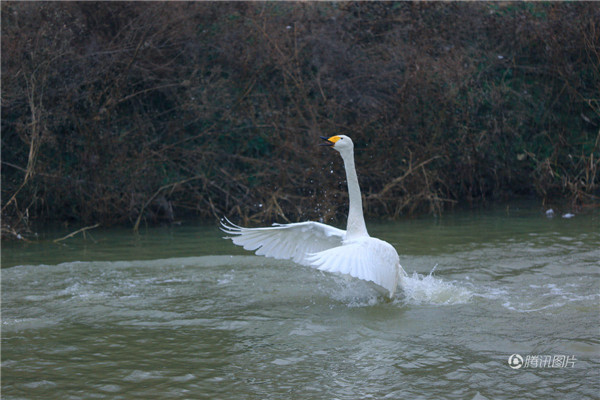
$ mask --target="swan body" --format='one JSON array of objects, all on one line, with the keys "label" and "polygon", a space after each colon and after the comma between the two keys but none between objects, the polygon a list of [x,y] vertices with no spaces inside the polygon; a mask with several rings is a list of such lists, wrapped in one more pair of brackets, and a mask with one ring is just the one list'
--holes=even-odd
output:
[{"label": "swan body", "polygon": [[344,162],[349,194],[349,211],[346,231],[318,222],[305,222],[285,224],[274,224],[270,227],[248,228],[237,226],[229,221],[221,222],[223,231],[232,236],[228,238],[245,249],[253,251],[257,254],[278,259],[290,259],[299,264],[316,268],[323,271],[345,274],[364,280],[373,282],[387,291],[390,298],[393,296],[402,277],[406,275],[400,264],[397,252],[389,243],[369,236],[365,224],[362,207],[362,200],[354,163],[353,143],[349,137],[340,135],[324,138],[328,144],[340,153]]}]

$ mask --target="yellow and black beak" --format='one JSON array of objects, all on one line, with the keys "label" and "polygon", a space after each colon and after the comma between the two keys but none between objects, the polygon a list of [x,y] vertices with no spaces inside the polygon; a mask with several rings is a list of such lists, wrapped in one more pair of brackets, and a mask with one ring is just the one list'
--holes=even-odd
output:
[{"label": "yellow and black beak", "polygon": [[327,142],[325,143],[319,144],[322,146],[326,146],[330,147],[334,146],[337,141],[340,140],[340,137],[336,136],[331,136],[333,137],[328,138],[321,136],[319,137]]}]

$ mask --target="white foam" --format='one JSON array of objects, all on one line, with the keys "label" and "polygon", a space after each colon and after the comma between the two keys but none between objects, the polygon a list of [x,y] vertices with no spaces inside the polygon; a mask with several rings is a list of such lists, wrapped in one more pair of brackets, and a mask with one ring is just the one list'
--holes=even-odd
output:
[{"label": "white foam", "polygon": [[454,282],[449,282],[433,276],[434,269],[426,276],[413,272],[412,276],[406,276],[402,278],[401,285],[403,293],[402,302],[410,304],[421,304],[444,305],[462,304],[468,302],[474,294],[466,288],[458,286]]}]

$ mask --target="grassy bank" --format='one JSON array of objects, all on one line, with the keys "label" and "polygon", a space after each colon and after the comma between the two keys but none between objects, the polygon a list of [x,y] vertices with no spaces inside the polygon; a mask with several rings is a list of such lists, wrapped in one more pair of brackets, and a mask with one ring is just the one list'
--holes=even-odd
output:
[{"label": "grassy bank", "polygon": [[340,156],[318,146],[318,135],[347,134],[356,142],[356,161],[367,215],[397,217],[411,213],[440,212],[454,204],[507,199],[516,196],[537,196],[541,201],[566,200],[574,206],[598,203],[600,154],[600,6],[593,3],[171,3],[104,2],[92,3],[40,3],[2,2],[2,232],[26,232],[29,221],[51,219],[83,224],[105,224],[173,221],[192,215],[208,218],[226,216],[257,222],[343,218],[348,204]]}]

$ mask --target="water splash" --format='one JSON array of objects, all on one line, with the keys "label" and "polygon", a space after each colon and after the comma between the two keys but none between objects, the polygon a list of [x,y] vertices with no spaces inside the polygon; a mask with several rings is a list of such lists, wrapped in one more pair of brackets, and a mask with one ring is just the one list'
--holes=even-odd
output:
[{"label": "water splash", "polygon": [[[434,276],[436,265],[428,275],[423,275],[415,272],[411,275],[404,276],[391,303],[396,306],[417,305],[433,305],[437,306],[463,304],[471,300],[475,293],[465,287],[459,282],[450,282]],[[370,307],[388,303],[387,292],[373,283],[353,278],[348,275],[334,275],[330,276],[335,282],[335,291],[328,293],[332,298],[352,308]],[[320,289],[330,291],[331,287],[324,288]]]},{"label": "water splash", "polygon": [[444,305],[462,304],[468,302],[474,294],[471,291],[463,287],[458,286],[454,283],[445,281],[433,275],[437,264],[427,276],[413,272],[412,276],[410,275],[403,277],[400,285],[402,289],[402,293],[397,301],[407,304],[421,304]]},{"label": "water splash", "polygon": [[322,277],[327,277],[326,281],[333,283],[334,287],[327,284],[319,284],[319,290],[327,293],[327,296],[345,305],[350,308],[358,308],[375,306],[385,301],[384,291],[376,285],[372,283],[354,278],[348,275],[336,274],[329,275],[322,273]]}]

